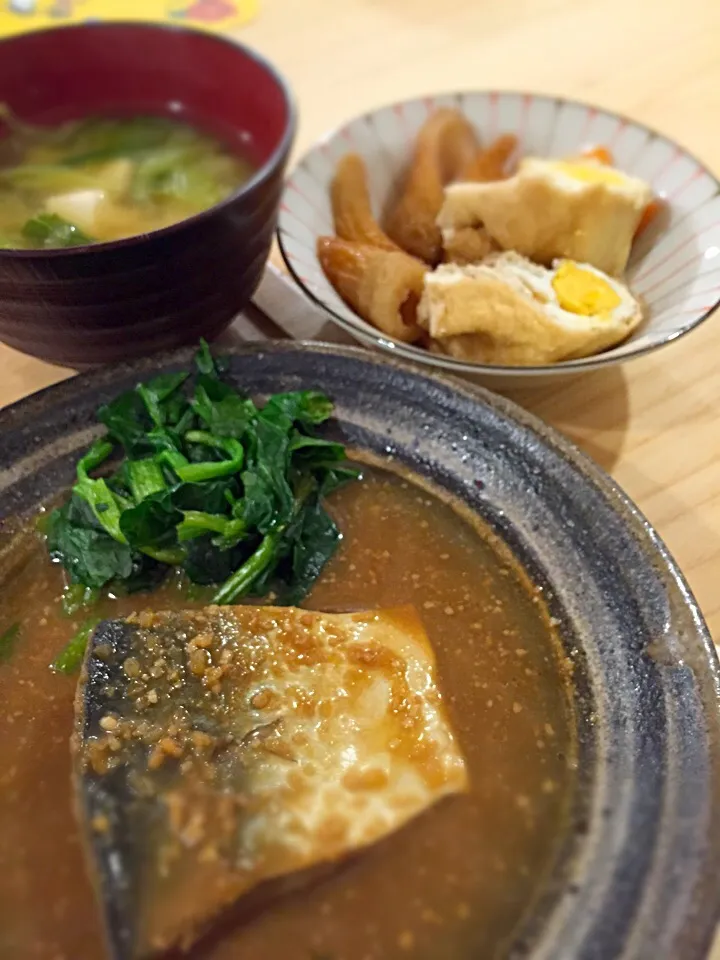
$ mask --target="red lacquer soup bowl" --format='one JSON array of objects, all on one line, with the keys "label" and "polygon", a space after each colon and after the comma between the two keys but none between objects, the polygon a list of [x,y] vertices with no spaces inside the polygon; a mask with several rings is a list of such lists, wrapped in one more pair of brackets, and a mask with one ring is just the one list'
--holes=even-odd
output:
[{"label": "red lacquer soup bowl", "polygon": [[82,366],[119,360],[218,335],[252,296],[266,262],[275,226],[284,171],[295,130],[295,110],[287,86],[272,66],[255,53],[227,39],[184,28],[148,24],[90,23],[22,35],[0,43],[0,98],[20,119],[38,124],[52,124],[88,116],[171,114],[216,134],[254,164],[255,175],[221,203],[169,227],[118,241],[61,249],[0,251],[0,340],[26,353],[64,364]]}]

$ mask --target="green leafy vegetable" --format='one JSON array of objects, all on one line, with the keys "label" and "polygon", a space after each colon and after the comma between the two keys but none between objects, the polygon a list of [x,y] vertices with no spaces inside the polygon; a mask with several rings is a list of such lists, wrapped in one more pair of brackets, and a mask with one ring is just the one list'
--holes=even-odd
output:
[{"label": "green leafy vegetable", "polygon": [[224,441],[220,444],[214,445],[198,439],[199,432],[190,432],[185,437],[193,437],[188,441],[193,443],[204,442],[209,446],[215,446],[227,453],[229,457],[216,461],[202,461],[175,466],[176,472],[180,479],[186,482],[199,482],[229,476],[240,471],[244,463],[245,453],[241,444],[233,440]]},{"label": "green leafy vegetable", "polygon": [[61,161],[66,166],[81,166],[106,162],[124,157],[143,154],[162,146],[169,136],[187,138],[186,130],[163,117],[138,117],[122,121],[90,119],[76,126],[72,132],[68,147],[73,152]]},{"label": "green leafy vegetable", "polygon": [[51,164],[24,163],[16,167],[0,168],[0,184],[6,187],[35,194],[44,194],[48,196],[73,192],[85,189],[91,189],[97,185],[96,179],[84,171]]},{"label": "green leafy vegetable", "polygon": [[69,617],[73,616],[81,610],[86,609],[93,606],[99,598],[100,594],[96,588],[86,587],[79,583],[67,585],[62,597],[62,606],[63,614]]},{"label": "green leafy vegetable", "polygon": [[139,384],[136,390],[142,399],[155,426],[161,428],[165,425],[167,412],[162,404],[179,389],[188,377],[188,373],[183,372],[179,373],[161,375],[146,384]]},{"label": "green leafy vegetable", "polygon": [[124,476],[127,480],[128,486],[135,501],[139,503],[145,498],[162,491],[166,490],[168,485],[161,464],[157,459],[149,458],[138,460],[126,460]]},{"label": "green leafy vegetable", "polygon": [[20,623],[14,623],[0,635],[0,663],[9,661],[15,650],[16,644],[20,634]]},{"label": "green leafy vegetable", "polygon": [[127,542],[120,528],[120,513],[129,503],[118,494],[112,491],[104,479],[92,479],[88,472],[100,466],[112,454],[112,444],[102,438],[94,443],[87,453],[79,461],[76,470],[78,479],[72,491],[89,506],[99,526],[114,539],[123,544]]},{"label": "green leafy vegetable", "polygon": [[65,248],[93,243],[94,239],[87,235],[76,226],[55,214],[49,213],[39,213],[25,223],[22,229],[23,236],[38,247],[49,248]]},{"label": "green leafy vegetable", "polygon": [[215,379],[219,379],[219,375],[223,372],[223,365],[214,357],[206,340],[201,338],[199,346],[195,356],[195,366],[198,374],[211,377]]},{"label": "green leafy vegetable", "polygon": [[134,200],[141,203],[169,199],[179,200],[200,208],[213,206],[227,193],[218,174],[222,174],[222,158],[207,156],[203,144],[193,144],[182,147],[170,146],[150,152],[136,163],[131,191]]},{"label": "green leafy vegetable", "polygon": [[317,494],[302,515],[292,547],[292,574],[281,595],[281,600],[288,605],[296,605],[306,596],[315,581],[319,576],[328,559],[333,555],[341,538],[339,531],[331,517],[323,508],[320,498]]},{"label": "green leafy vegetable", "polygon": [[213,514],[222,514],[227,512],[229,504],[234,501],[235,478],[229,477],[207,481],[202,483],[189,482],[178,484],[171,489],[171,497],[173,505],[180,510],[207,512]]},{"label": "green leafy vegetable", "polygon": [[182,520],[182,513],[173,506],[170,494],[166,492],[159,494],[153,494],[123,512],[120,522],[122,532],[129,544],[138,550],[161,562],[173,565],[182,564],[185,554],[179,545],[176,527]]},{"label": "green leafy vegetable", "polygon": [[[264,596],[271,591],[282,602],[298,604],[310,589],[342,538],[323,502],[340,485],[358,477],[358,472],[345,463],[345,447],[318,434],[318,427],[332,415],[332,402],[320,392],[304,391],[276,394],[260,407],[223,378],[223,365],[202,341],[193,371],[163,374],[123,394],[97,412],[108,433],[93,444],[78,463],[76,481],[69,502],[51,514],[46,531],[48,549],[69,573],[68,610],[80,609],[87,594],[108,584],[127,591],[154,587],[171,568],[180,568],[192,583],[217,586],[213,602],[226,604],[246,595]],[[92,475],[100,468],[105,476]]]},{"label": "green leafy vegetable", "polygon": [[187,554],[183,569],[190,580],[194,583],[205,586],[212,586],[227,580],[244,561],[247,556],[246,550],[239,546],[233,549],[224,549],[213,543],[214,536],[207,534],[187,542],[185,546]]},{"label": "green leafy vegetable", "polygon": [[209,533],[218,534],[213,539],[214,544],[221,547],[228,548],[236,544],[247,536],[247,527],[241,519],[224,517],[220,515],[199,511],[185,511],[182,522],[177,527],[179,540],[191,540]]},{"label": "green leafy vegetable", "polygon": [[145,403],[137,391],[133,390],[122,394],[108,404],[101,406],[97,412],[98,419],[108,430],[108,439],[122,445],[127,457],[140,457],[153,452],[152,445],[147,438],[152,426]]},{"label": "green leafy vegetable", "polygon": [[53,662],[50,667],[57,672],[68,674],[72,674],[78,671],[82,663],[89,640],[96,626],[100,622],[99,618],[87,619]]},{"label": "green leafy vegetable", "polygon": [[228,604],[250,592],[253,585],[260,577],[264,575],[276,557],[281,536],[281,530],[274,533],[267,534],[256,550],[226,581],[213,597],[212,602],[216,604]]},{"label": "green leafy vegetable", "polygon": [[125,543],[121,543],[109,536],[97,523],[93,511],[88,507],[84,516],[80,506],[86,503],[77,493],[73,493],[69,503],[50,514],[47,532],[47,545],[51,556],[65,567],[71,582],[97,589],[114,580],[123,580],[131,576],[133,569],[133,557],[131,548]]},{"label": "green leafy vegetable", "polygon": [[211,432],[219,437],[234,438],[242,438],[257,411],[252,401],[242,397],[222,381],[206,376],[201,376],[196,387],[192,405],[193,410]]}]

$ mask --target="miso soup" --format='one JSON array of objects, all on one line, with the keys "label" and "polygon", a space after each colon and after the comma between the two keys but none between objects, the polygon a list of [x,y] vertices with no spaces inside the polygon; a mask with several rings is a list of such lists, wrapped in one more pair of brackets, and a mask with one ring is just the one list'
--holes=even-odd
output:
[{"label": "miso soup", "polygon": [[53,127],[29,126],[20,122],[6,110],[2,113],[11,134],[0,141],[0,249],[60,248],[111,241],[167,227],[211,207],[227,197],[253,174],[253,166],[219,139],[184,122],[165,117],[89,118]]}]

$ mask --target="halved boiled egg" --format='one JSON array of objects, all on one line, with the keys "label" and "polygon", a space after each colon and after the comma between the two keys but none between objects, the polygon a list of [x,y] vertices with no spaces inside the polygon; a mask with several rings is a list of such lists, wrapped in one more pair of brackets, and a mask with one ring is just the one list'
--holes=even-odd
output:
[{"label": "halved boiled egg", "polygon": [[462,359],[489,364],[510,365],[539,365],[591,355],[623,341],[642,319],[641,305],[624,284],[588,264],[565,259],[555,261],[549,269],[513,252],[491,254],[481,264],[461,266],[446,264],[427,274],[418,313],[419,321],[443,351]]}]

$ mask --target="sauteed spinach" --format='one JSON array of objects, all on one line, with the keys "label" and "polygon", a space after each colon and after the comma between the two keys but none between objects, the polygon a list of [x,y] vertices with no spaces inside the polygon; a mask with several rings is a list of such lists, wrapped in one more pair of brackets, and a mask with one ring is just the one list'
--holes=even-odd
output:
[{"label": "sauteed spinach", "polygon": [[317,427],[331,417],[333,402],[320,392],[305,391],[274,394],[261,406],[240,392],[223,377],[223,367],[203,341],[192,370],[159,375],[101,407],[96,414],[107,431],[80,458],[70,499],[50,515],[45,532],[51,557],[63,565],[73,586],[71,599],[92,596],[92,591],[110,585],[131,591],[153,587],[173,568],[181,568],[192,583],[218,585],[212,602],[228,604],[243,596],[270,597],[279,604],[297,604],[303,599],[336,549],[341,534],[324,506],[325,496],[359,474],[347,464],[344,445],[319,437]]}]

